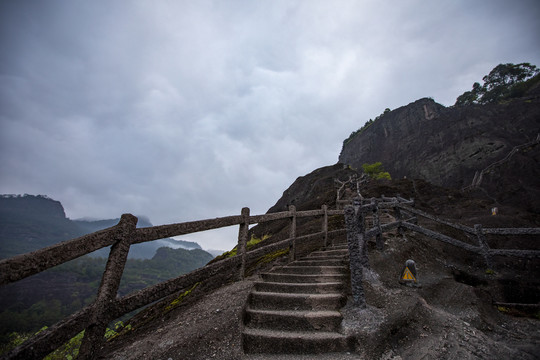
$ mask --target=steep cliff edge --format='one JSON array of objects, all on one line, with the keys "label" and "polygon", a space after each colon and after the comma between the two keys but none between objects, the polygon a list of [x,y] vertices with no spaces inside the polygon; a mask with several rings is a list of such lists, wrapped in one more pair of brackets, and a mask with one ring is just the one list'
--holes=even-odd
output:
[{"label": "steep cliff edge", "polygon": [[[441,186],[461,188],[471,184],[475,173],[506,157],[513,148],[536,139],[540,130],[540,97],[537,91],[525,97],[498,104],[475,105],[451,107],[445,107],[428,98],[421,99],[387,113],[345,142],[338,161],[358,169],[364,163],[382,162],[393,178],[419,178]],[[536,157],[526,160],[527,154],[523,154],[520,169],[520,182],[525,186],[533,187],[540,174]]]}]

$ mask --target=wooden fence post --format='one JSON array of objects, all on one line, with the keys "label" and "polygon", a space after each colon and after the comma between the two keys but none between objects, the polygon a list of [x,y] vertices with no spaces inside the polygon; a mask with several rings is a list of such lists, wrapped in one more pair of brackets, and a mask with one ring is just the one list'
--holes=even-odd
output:
[{"label": "wooden fence post", "polygon": [[328,220],[327,205],[322,205],[323,216],[322,217],[322,228],[323,236],[324,248],[326,249],[328,246]]},{"label": "wooden fence post", "polygon": [[489,247],[486,241],[481,224],[475,224],[474,227],[478,241],[479,245],[481,249],[480,251],[483,257],[487,267],[487,269],[493,269],[493,265],[491,257],[489,253],[490,248]]},{"label": "wooden fence post", "polygon": [[404,231],[403,227],[401,223],[402,219],[401,208],[400,210],[399,206],[395,206],[394,208],[395,218],[399,223],[398,228],[398,235],[402,237],[403,237],[404,233]]},{"label": "wooden fence post", "polygon": [[373,211],[373,227],[378,229],[378,231],[376,235],[376,247],[377,249],[382,251],[384,247],[384,244],[382,236],[382,229],[380,225],[379,211],[377,202],[378,201],[374,198],[371,199],[371,204],[374,206]]},{"label": "wooden fence post", "polygon": [[94,359],[98,356],[102,346],[106,329],[109,322],[113,320],[108,313],[116,298],[131,243],[131,240],[135,232],[136,226],[138,219],[134,216],[130,214],[123,214],[118,225],[118,231],[115,235],[116,241],[111,247],[110,253],[94,305],[94,310],[92,316],[92,323],[86,330],[79,352],[78,358],[85,360]]},{"label": "wooden fence post", "polygon": [[347,241],[349,252],[351,279],[351,288],[354,305],[360,308],[366,308],[365,294],[362,282],[363,278],[364,256],[363,252],[365,241],[365,236],[363,226],[362,215],[358,213],[359,206],[349,206],[351,205],[345,207],[344,213],[347,232]]},{"label": "wooden fence post", "polygon": [[247,206],[241,209],[241,215],[243,219],[241,224],[239,226],[239,230],[237,250],[237,254],[241,256],[241,265],[239,277],[241,281],[245,278],[246,258],[247,246],[248,238],[249,222],[250,210]]},{"label": "wooden fence post", "polygon": [[290,220],[291,218],[290,231],[289,238],[293,240],[291,248],[290,246],[290,250],[289,257],[290,261],[294,261],[296,258],[296,208],[293,204],[289,206]]}]

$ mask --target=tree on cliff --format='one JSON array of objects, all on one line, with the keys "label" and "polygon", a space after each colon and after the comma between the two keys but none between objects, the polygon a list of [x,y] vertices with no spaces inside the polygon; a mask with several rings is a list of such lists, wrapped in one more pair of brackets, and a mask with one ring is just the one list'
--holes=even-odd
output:
[{"label": "tree on cliff", "polygon": [[488,75],[483,77],[484,84],[480,86],[480,83],[475,82],[471,91],[467,91],[458,97],[455,104],[457,106],[464,105],[493,103],[508,98],[520,96],[526,91],[527,86],[522,86],[532,79],[538,77],[540,70],[536,66],[529,63],[524,63],[516,64],[509,63],[497,65]]},{"label": "tree on cliff", "polygon": [[372,164],[363,163],[362,168],[365,174],[366,174],[372,178],[379,180],[380,179],[386,179],[391,180],[391,176],[390,176],[389,172],[384,171],[383,167],[381,162],[376,162]]}]

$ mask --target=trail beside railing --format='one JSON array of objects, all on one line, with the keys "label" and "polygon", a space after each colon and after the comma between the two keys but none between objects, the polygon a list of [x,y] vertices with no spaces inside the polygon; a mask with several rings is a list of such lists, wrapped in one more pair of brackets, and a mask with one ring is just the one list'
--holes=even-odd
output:
[{"label": "trail beside railing", "polygon": [[[136,229],[137,217],[125,213],[116,226],[32,252],[0,261],[0,285],[9,284],[105,247],[112,246],[96,299],[93,303],[35,336],[7,354],[2,355],[2,359],[41,359],[84,330],[85,334],[79,353],[79,359],[91,359],[97,356],[103,344],[106,327],[113,320],[170,295],[190,288],[199,283],[226,273],[241,279],[245,277],[247,264],[254,263],[263,256],[288,248],[291,262],[296,258],[298,243],[311,243],[319,239],[322,248],[333,245],[334,235],[347,233],[350,261],[352,294],[355,304],[360,307],[366,307],[362,283],[362,272],[367,265],[367,241],[374,236],[377,250],[384,251],[383,233],[396,228],[401,235],[406,230],[411,230],[482,256],[489,270],[493,268],[492,256],[513,256],[531,258],[540,258],[540,250],[491,249],[484,235],[540,235],[540,228],[484,228],[477,224],[473,228],[444,220],[415,208],[413,200],[407,200],[399,196],[390,198],[383,197],[355,201],[343,210],[329,210],[325,204],[320,210],[298,211],[291,205],[288,211],[261,215],[250,215],[250,208],[243,208],[240,215]],[[235,256],[217,261],[188,273],[121,297],[117,295],[130,245],[154,240],[220,228],[239,225],[237,252]],[[290,222],[289,238],[248,251],[247,246],[249,225],[262,223],[288,218]],[[418,225],[417,220],[418,216],[450,227],[476,237],[478,245],[472,245]],[[321,231],[303,236],[297,236],[296,227],[297,218],[321,217]],[[328,217],[334,215],[344,215],[346,228],[328,231]],[[393,212],[394,221],[381,225],[380,211]],[[373,228],[366,229],[366,216],[372,217]]]},{"label": "trail beside railing", "polygon": [[[29,253],[16,256],[9,259],[0,260],[0,286],[15,282],[107,246],[112,246],[96,299],[93,303],[47,329],[42,331],[10,352],[3,355],[1,359],[41,359],[84,330],[85,334],[79,353],[79,359],[91,359],[96,357],[104,341],[104,335],[107,325],[113,320],[140,308],[223,273],[237,274],[239,279],[244,279],[247,264],[278,250],[288,248],[291,260],[296,257],[297,243],[321,240],[322,247],[329,245],[329,237],[345,230],[328,231],[328,216],[344,214],[342,210],[329,210],[325,204],[320,210],[297,211],[293,205],[283,212],[250,216],[250,208],[243,208],[240,215],[144,228],[136,228],[138,219],[130,214],[124,214],[117,225],[106,229]],[[130,246],[134,244],[225,227],[239,225],[237,255],[210,264],[186,274],[118,298],[118,290]],[[252,250],[247,252],[248,232],[249,225],[272,221],[281,219],[290,219],[290,235],[288,239]],[[304,217],[321,217],[321,231],[303,236],[296,236],[296,219]]]},{"label": "trail beside railing", "polygon": [[[474,228],[454,223],[437,217],[415,208],[413,200],[407,200],[399,196],[392,198],[388,198],[383,195],[380,199],[356,200],[354,204],[346,206],[344,212],[347,231],[347,240],[350,254],[351,284],[353,298],[355,305],[361,308],[366,306],[362,282],[363,276],[363,269],[368,266],[367,253],[367,243],[370,238],[375,237],[376,246],[378,250],[383,250],[382,233],[397,228],[398,234],[402,234],[407,229],[427,236],[431,238],[460,248],[482,256],[488,270],[495,268],[492,258],[496,256],[510,256],[528,258],[540,258],[540,250],[504,249],[491,249],[486,240],[486,235],[540,235],[540,228],[484,228],[479,224],[474,225]],[[449,236],[418,225],[417,216],[442,224],[463,232],[476,238],[478,245],[472,245]],[[395,221],[380,225],[380,210],[393,211]],[[365,225],[367,216],[372,216],[373,227],[367,230]]]}]

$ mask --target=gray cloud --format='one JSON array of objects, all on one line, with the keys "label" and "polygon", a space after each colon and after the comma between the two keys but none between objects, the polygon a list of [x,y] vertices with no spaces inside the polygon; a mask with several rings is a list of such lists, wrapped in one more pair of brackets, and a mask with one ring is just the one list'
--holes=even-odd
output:
[{"label": "gray cloud", "polygon": [[[255,214],[265,212],[294,179],[318,167],[335,163],[344,138],[388,107],[394,108],[428,95],[447,106],[498,63],[528,61],[540,66],[539,7],[535,1],[380,2],[376,1],[200,1],[194,2],[98,1],[78,2],[63,0],[39,1],[21,0],[0,3],[0,193],[44,193],[64,203],[68,217],[116,217],[125,212],[146,215],[157,224],[237,214],[242,206],[249,206]],[[230,248],[235,244],[235,230],[201,235],[196,238],[206,248]]]}]

